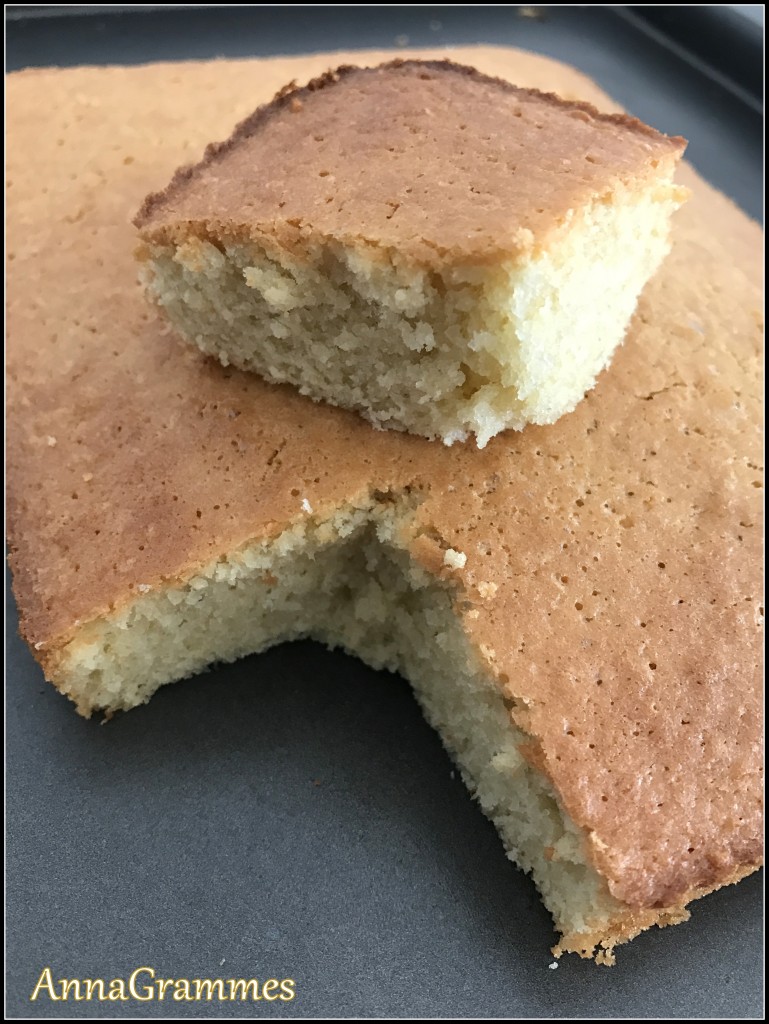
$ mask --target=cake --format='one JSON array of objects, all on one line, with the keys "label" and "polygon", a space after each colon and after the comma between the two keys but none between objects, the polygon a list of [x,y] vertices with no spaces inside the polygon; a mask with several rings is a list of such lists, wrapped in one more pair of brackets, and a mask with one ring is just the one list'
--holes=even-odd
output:
[{"label": "cake", "polygon": [[[47,678],[85,714],[124,711],[148,699],[160,685],[295,636],[312,636],[404,674],[514,861],[533,876],[561,936],[555,949],[611,961],[613,947],[652,925],[683,921],[690,901],[755,869],[761,861],[762,234],[756,225],[686,166],[681,176],[694,195],[675,218],[675,240],[664,270],[647,287],[610,371],[568,418],[492,439],[486,447],[435,444],[407,433],[373,430],[361,417],[206,358],[178,341],[146,303],[135,276],[133,214],[150,187],[289,79],[314,76],[345,58],[320,56],[287,59],[26,71],[8,77],[8,510],[11,558],[22,632]],[[577,72],[547,59],[506,49],[477,48],[455,55],[493,75],[607,107],[611,102]]]},{"label": "cake", "polygon": [[686,194],[672,179],[685,144],[622,114],[600,114],[593,106],[507,83],[449,61],[398,60],[375,68],[339,67],[298,88],[292,83],[241,123],[225,143],[209,146],[201,163],[178,170],[165,191],[148,196],[137,217],[147,292],[185,339],[221,360],[276,382],[289,382],[311,397],[358,411],[372,423],[454,443],[474,436],[480,448],[502,429],[552,423],[582,400],[624,336],[641,290],[668,250],[669,219]]}]

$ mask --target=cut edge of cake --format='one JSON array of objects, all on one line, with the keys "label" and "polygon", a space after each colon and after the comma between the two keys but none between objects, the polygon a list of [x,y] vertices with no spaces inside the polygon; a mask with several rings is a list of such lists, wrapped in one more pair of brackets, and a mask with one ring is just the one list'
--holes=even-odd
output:
[{"label": "cut edge of cake", "polygon": [[410,550],[414,542],[414,510],[421,499],[408,489],[402,495],[372,493],[320,520],[309,511],[275,538],[255,541],[163,586],[141,585],[110,613],[78,626],[71,636],[34,647],[48,678],[88,717],[96,711],[111,715],[144,704],[161,685],[192,675],[215,663],[228,662],[288,640],[309,637],[357,656],[374,668],[400,672],[408,679],[429,723],[435,728],[473,797],[497,828],[509,859],[532,877],[560,935],[553,955],[571,951],[605,965],[614,964],[614,948],[654,925],[676,924],[689,918],[686,904],[755,870],[759,865],[740,866],[730,877],[680,894],[673,906],[630,906],[611,894],[611,885],[592,861],[590,837],[571,820],[549,778],[532,755],[532,738],[513,721],[511,701],[496,684],[492,667],[468,640],[461,621],[470,608],[457,583],[462,553],[446,550],[440,573],[428,572]]}]

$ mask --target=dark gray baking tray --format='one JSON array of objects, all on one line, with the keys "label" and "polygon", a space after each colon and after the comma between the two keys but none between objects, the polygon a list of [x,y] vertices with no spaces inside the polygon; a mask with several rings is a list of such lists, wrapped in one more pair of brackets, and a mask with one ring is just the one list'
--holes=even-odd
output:
[{"label": "dark gray baking tray", "polygon": [[[102,725],[84,721],[47,685],[17,632],[13,604],[8,613],[7,696],[7,1012],[14,1017],[462,1016],[475,1017],[760,1017],[762,1010],[762,881],[759,875],[694,905],[692,922],[676,929],[651,931],[620,951],[613,970],[566,957],[551,971],[552,927],[531,883],[505,859],[497,835],[468,796],[434,734],[423,721],[406,682],[308,642],[286,646],[160,691],[149,705]],[[368,47],[499,43],[541,51],[579,66],[639,117],[691,140],[688,156],[701,171],[755,217],[762,211],[762,120],[756,101],[646,29],[643,21],[616,8],[531,8],[454,7],[194,9],[89,13],[11,9],[7,37],[7,67],[254,55]],[[29,1003],[29,995],[45,965],[58,977],[117,977],[147,963],[163,977],[294,977],[298,994],[293,1004]]]}]

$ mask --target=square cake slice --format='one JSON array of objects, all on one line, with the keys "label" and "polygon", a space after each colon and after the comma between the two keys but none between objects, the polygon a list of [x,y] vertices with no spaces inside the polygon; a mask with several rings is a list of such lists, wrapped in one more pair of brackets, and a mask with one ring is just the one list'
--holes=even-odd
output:
[{"label": "square cake slice", "polygon": [[312,398],[358,411],[376,426],[403,430],[450,443],[475,436],[479,448],[504,429],[552,423],[582,400],[624,336],[639,294],[666,254],[670,216],[686,195],[672,180],[686,141],[665,136],[635,119],[504,82],[451,62],[408,60],[367,68],[343,66],[298,89],[293,83],[243,121],[225,143],[208,147],[201,163],[179,170],[165,191],[148,196],[137,217],[147,289],[182,335],[212,356],[275,382],[290,382]]}]

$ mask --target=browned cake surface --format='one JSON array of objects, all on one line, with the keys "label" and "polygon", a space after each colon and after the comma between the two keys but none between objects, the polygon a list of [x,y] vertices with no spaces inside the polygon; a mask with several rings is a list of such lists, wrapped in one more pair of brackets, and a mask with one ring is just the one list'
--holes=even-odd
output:
[{"label": "browned cake surface", "polygon": [[346,244],[396,250],[402,258],[431,265],[457,261],[488,261],[543,242],[563,224],[568,214],[596,198],[659,176],[658,163],[680,156],[685,140],[667,137],[624,114],[601,114],[588,104],[564,101],[553,95],[516,87],[455,63],[406,61],[368,69],[343,67],[312,81],[308,87],[287,90],[242,122],[227,143],[210,146],[202,163],[179,171],[165,191],[149,196],[136,219],[144,237],[156,241],[183,241],[192,223],[199,233],[271,239],[300,252],[306,238],[333,238]]},{"label": "browned cake surface", "polygon": [[[25,635],[44,663],[80,624],[132,599],[138,584],[177,580],[255,537],[276,535],[300,516],[303,496],[319,516],[364,491],[415,484],[426,492],[414,551],[427,565],[440,564],[445,546],[467,553],[467,567],[456,572],[481,613],[466,625],[510,697],[515,718],[532,734],[531,755],[553,781],[569,814],[590,836],[595,861],[618,898],[636,907],[673,904],[687,890],[724,881],[760,859],[761,744],[761,234],[758,227],[687,168],[681,176],[695,196],[677,217],[674,253],[643,295],[627,341],[585,402],[554,426],[498,436],[482,451],[373,430],[356,417],[207,362],[164,332],[135,285],[131,217],[146,194],[292,77],[305,80],[346,58],[329,55],[278,60],[19,73],[8,78],[9,314],[9,505],[15,584]],[[488,72],[608,106],[608,101],[582,75],[546,59],[509,50],[480,48],[451,54]],[[375,64],[386,55],[362,54],[354,59]]]}]

